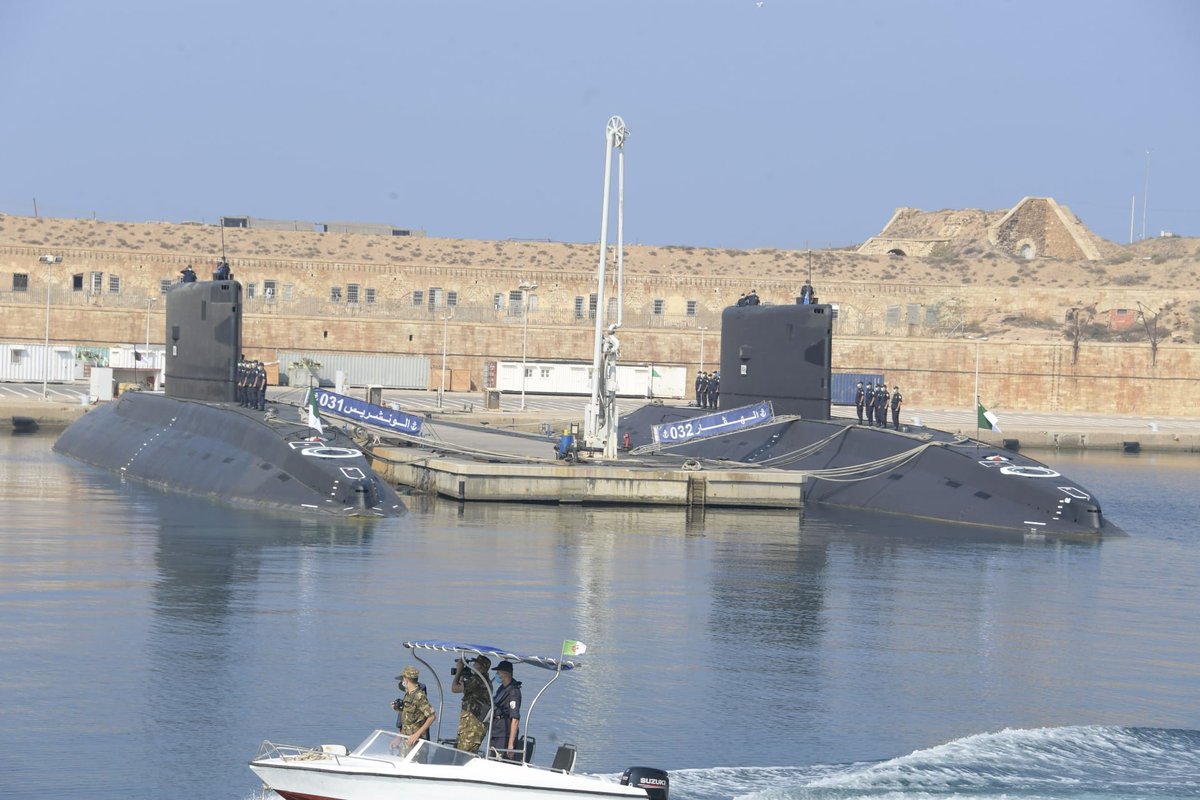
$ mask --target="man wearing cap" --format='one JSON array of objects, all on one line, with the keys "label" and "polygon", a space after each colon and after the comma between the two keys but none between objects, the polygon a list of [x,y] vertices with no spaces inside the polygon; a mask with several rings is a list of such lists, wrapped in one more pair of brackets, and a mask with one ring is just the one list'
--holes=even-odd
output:
[{"label": "man wearing cap", "polygon": [[503,660],[494,668],[500,680],[493,699],[494,714],[491,733],[490,747],[500,752],[503,757],[509,760],[524,761],[524,753],[517,750],[521,700],[521,682],[513,680],[513,663]]},{"label": "man wearing cap", "polygon": [[899,416],[902,403],[902,397],[898,385],[894,389],[890,402],[891,406],[893,429],[899,430]]},{"label": "man wearing cap", "polygon": [[487,730],[486,721],[489,709],[490,696],[490,686],[486,677],[491,664],[490,659],[483,655],[479,655],[474,659],[466,663],[460,658],[457,663],[451,688],[452,693],[463,694],[456,744],[457,749],[467,752],[477,751]]},{"label": "man wearing cap", "polygon": [[427,737],[429,728],[435,719],[436,715],[424,691],[418,682],[419,672],[416,667],[410,665],[405,667],[397,678],[400,682],[400,687],[406,691],[404,697],[394,701],[391,707],[399,712],[398,724],[401,734],[404,753],[415,746],[420,739]]}]

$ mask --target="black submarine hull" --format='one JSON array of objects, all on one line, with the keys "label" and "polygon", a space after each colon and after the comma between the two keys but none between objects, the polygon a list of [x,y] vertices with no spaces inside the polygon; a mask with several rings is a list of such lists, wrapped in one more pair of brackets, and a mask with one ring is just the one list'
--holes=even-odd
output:
[{"label": "black submarine hull", "polygon": [[374,474],[366,457],[341,431],[328,431],[323,441],[310,441],[313,431],[304,425],[240,411],[239,407],[143,392],[126,392],[113,402],[95,408],[68,427],[53,445],[56,452],[116,473],[122,477],[172,491],[207,497],[230,505],[308,515],[389,517],[405,513],[403,503],[393,488]]},{"label": "black submarine hull", "polygon": [[394,489],[374,473],[367,458],[344,433],[334,428],[317,439],[309,426],[279,418],[277,404],[268,414],[237,403],[239,380],[246,387],[254,377],[256,390],[265,390],[266,378],[260,364],[253,373],[241,355],[242,316],[241,285],[231,277],[198,282],[188,266],[191,281],[173,285],[166,294],[166,394],[128,392],[77,420],[55,441],[55,451],[130,479],[173,491],[210,498],[231,505],[311,516],[397,516],[406,510]]},{"label": "black submarine hull", "polygon": [[[784,419],[720,436],[675,446],[654,458],[724,465],[733,464],[809,472],[802,491],[805,502],[944,521],[957,524],[1057,535],[1120,535],[1124,532],[1105,519],[1095,494],[1056,470],[1024,455],[934,429],[909,427],[900,432],[832,420]],[[650,442],[652,425],[677,422],[713,412],[695,408],[646,406],[622,418],[620,428],[630,433],[633,445]]]},{"label": "black submarine hull", "polygon": [[[807,472],[803,493],[806,502],[985,527],[1056,534],[1122,534],[1104,518],[1094,494],[1057,471],[1026,456],[934,429],[909,426],[899,431],[831,419],[832,333],[833,307],[826,304],[731,306],[722,313],[719,408],[723,411],[768,400],[778,420],[721,435],[658,449],[657,459],[728,463]],[[652,443],[651,427],[713,413],[708,409],[646,406],[623,418],[619,423],[636,449]]]}]

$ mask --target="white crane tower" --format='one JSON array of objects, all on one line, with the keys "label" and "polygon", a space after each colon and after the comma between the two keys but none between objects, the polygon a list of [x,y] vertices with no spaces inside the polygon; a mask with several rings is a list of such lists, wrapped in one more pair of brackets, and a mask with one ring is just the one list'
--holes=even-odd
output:
[{"label": "white crane tower", "polygon": [[[617,458],[617,444],[616,371],[619,343],[615,333],[621,326],[623,311],[623,188],[624,181],[623,146],[629,132],[621,116],[613,116],[608,120],[605,133],[605,161],[603,199],[599,253],[598,282],[595,311],[595,335],[592,374],[592,389],[590,401],[585,411],[584,442],[587,447],[602,449],[604,458],[613,459]],[[605,295],[608,225],[611,191],[612,156],[614,148],[618,154],[617,222],[615,308],[615,317],[605,330],[605,322],[608,316]]]}]

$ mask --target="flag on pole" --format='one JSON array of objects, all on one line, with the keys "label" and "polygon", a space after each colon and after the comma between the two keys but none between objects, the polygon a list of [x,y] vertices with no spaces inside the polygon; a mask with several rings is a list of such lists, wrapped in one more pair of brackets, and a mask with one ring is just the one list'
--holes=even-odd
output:
[{"label": "flag on pole", "polygon": [[978,427],[982,429],[992,430],[998,433],[1002,432],[998,422],[998,417],[992,412],[987,410],[977,398],[977,411]]},{"label": "flag on pole", "polygon": [[562,652],[562,656],[576,656],[584,654],[587,648],[583,642],[571,640],[564,640]]},{"label": "flag on pole", "polygon": [[323,435],[323,428],[315,388],[310,387],[306,401],[307,415],[307,423],[309,427],[315,429],[319,435]]}]

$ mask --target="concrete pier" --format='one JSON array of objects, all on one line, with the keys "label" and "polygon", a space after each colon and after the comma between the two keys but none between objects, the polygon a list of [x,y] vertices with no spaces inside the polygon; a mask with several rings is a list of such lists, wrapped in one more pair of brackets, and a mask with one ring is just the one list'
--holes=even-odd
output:
[{"label": "concrete pier", "polygon": [[385,447],[374,449],[374,469],[393,483],[460,501],[508,501],[562,503],[601,503],[717,507],[802,508],[802,475],[793,471],[754,469],[693,470],[598,462],[573,464],[555,463],[482,463],[472,459],[415,448]]}]

